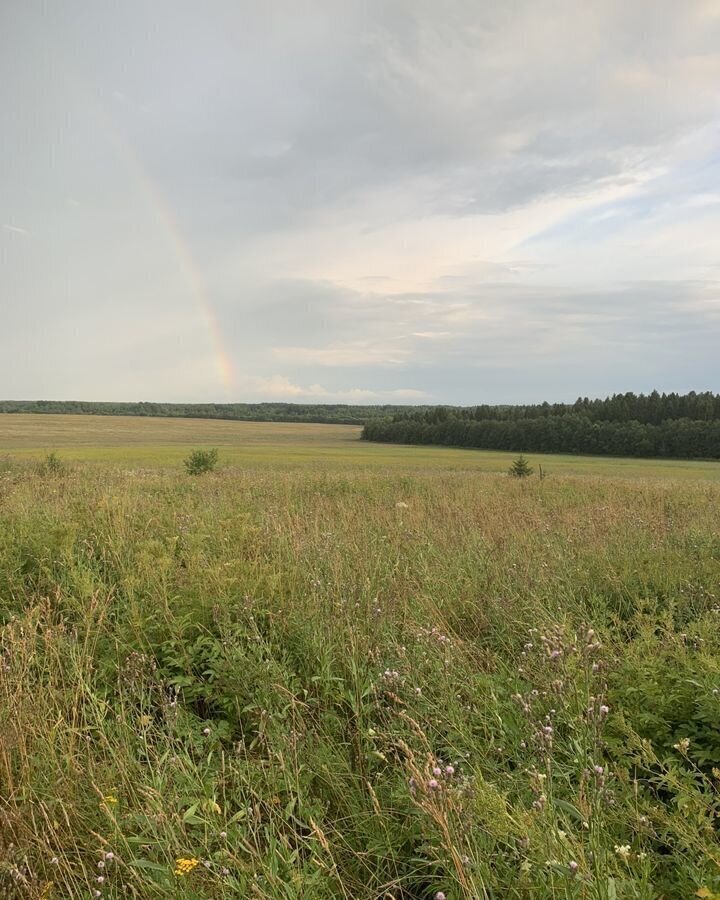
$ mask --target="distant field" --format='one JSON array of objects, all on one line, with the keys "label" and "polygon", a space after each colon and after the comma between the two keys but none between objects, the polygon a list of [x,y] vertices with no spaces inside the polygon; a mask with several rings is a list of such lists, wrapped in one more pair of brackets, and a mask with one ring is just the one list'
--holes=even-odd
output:
[{"label": "distant field", "polygon": [[[0,453],[22,458],[40,457],[53,449],[69,460],[110,463],[127,467],[169,467],[179,465],[192,447],[217,446],[221,452],[221,465],[289,467],[302,466],[381,468],[420,470],[475,470],[485,472],[505,471],[516,454],[451,448],[375,444],[360,441],[360,428],[356,426],[312,424],[260,423],[208,420],[58,415],[0,414]],[[671,460],[643,460],[531,454],[531,463],[542,466],[551,474],[720,480],[720,463]]]}]

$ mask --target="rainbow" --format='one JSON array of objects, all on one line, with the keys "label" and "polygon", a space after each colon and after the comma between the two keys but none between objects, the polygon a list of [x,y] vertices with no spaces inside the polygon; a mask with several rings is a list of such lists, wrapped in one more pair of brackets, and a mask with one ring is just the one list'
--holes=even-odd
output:
[{"label": "rainbow", "polygon": [[190,287],[195,298],[201,316],[204,321],[214,352],[218,374],[222,382],[228,399],[235,399],[236,378],[232,361],[224,341],[217,316],[211,304],[201,271],[195,261],[187,242],[182,235],[169,207],[156,186],[147,175],[136,152],[128,143],[119,139],[123,154],[129,161],[135,177],[145,194],[151,202],[157,216],[165,231],[174,252],[184,278]]},{"label": "rainbow", "polygon": [[170,208],[157,187],[148,175],[139,154],[117,127],[111,115],[86,86],[86,82],[74,76],[73,68],[63,53],[63,60],[67,66],[67,74],[81,94],[88,106],[92,106],[106,134],[125,163],[131,175],[152,208],[167,237],[182,274],[194,297],[200,316],[204,323],[213,352],[217,373],[226,395],[225,400],[236,400],[237,381],[231,356],[225,344],[218,319],[211,303],[202,273],[194,258],[192,253],[177,224]]}]

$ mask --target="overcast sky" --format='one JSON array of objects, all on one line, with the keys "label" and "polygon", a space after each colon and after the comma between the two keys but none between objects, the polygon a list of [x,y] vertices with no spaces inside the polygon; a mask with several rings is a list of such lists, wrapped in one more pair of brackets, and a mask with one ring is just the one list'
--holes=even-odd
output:
[{"label": "overcast sky", "polygon": [[720,389],[720,0],[376,0],[263,0],[3,0],[0,17],[0,398],[126,400],[256,400],[462,403],[561,400],[626,391]]}]

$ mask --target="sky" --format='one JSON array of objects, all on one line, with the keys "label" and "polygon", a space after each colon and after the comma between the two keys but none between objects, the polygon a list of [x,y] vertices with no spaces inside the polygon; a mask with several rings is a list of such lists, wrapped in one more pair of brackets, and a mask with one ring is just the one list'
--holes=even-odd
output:
[{"label": "sky", "polygon": [[302,4],[289,0],[6,0],[0,6],[0,399],[42,399],[476,404],[573,400],[627,391],[720,390],[720,0],[317,0]]}]

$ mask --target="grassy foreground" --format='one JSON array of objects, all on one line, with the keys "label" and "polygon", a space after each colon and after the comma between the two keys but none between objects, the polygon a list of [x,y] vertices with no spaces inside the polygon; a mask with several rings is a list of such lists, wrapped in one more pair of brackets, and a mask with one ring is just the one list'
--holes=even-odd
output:
[{"label": "grassy foreground", "polygon": [[237,448],[244,465],[223,447],[224,470],[192,479],[153,441],[138,441],[139,455],[156,453],[162,468],[125,468],[135,459],[131,445],[84,450],[76,436],[62,456],[79,460],[60,473],[44,470],[30,458],[43,444],[16,446],[0,469],[0,892],[2,898],[396,898],[687,898],[720,895],[720,849],[717,838],[720,774],[720,485],[712,481],[562,476],[524,482],[454,463],[459,451],[441,451],[431,464],[404,448],[405,468],[371,445],[316,453],[303,464],[276,447]]}]

